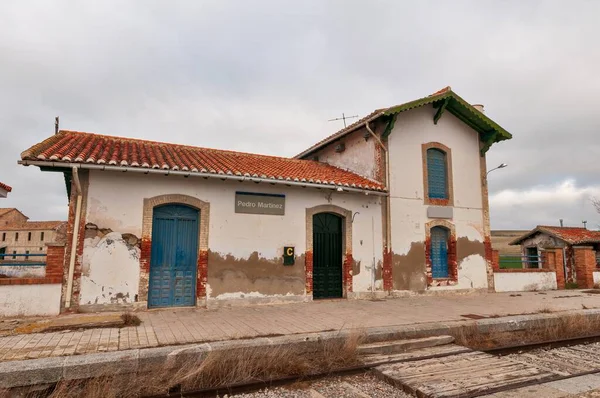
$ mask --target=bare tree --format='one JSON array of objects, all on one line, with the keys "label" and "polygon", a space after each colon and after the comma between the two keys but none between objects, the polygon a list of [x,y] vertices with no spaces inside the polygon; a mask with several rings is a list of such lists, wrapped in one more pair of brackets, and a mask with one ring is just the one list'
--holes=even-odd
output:
[{"label": "bare tree", "polygon": [[596,209],[599,214],[600,212],[600,199],[596,197],[593,197],[591,200],[593,205]]}]

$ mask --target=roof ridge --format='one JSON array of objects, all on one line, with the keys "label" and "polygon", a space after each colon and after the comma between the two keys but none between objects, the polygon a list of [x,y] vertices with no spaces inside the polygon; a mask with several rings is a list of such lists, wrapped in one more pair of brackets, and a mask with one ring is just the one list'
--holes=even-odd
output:
[{"label": "roof ridge", "polygon": [[346,132],[350,132],[358,126],[364,123],[380,116],[394,108],[416,101],[435,96],[446,94],[451,91],[451,86],[447,86],[425,97],[414,100],[376,109],[364,117],[353,123],[329,135],[295,156],[297,158],[304,156],[321,147],[329,141],[334,141],[335,138],[343,136]]},{"label": "roof ridge", "polygon": [[201,150],[219,152],[223,152],[253,156],[299,161],[305,162],[311,160],[298,159],[291,157],[287,157],[239,151],[224,149],[211,148],[185,144],[173,143],[136,138],[117,136],[80,131],[70,130],[60,130],[58,134],[73,134],[90,135],[101,138],[128,141],[132,141],[132,140],[145,143],[169,146],[174,146],[186,148],[200,149]]},{"label": "roof ridge", "polygon": [[[378,109],[354,123],[328,136],[296,155],[295,158],[301,158],[310,154],[354,131],[358,126],[377,119],[382,116],[389,116],[394,117],[399,113],[447,99],[453,100],[447,108],[451,110],[454,102],[460,107],[467,110],[469,117],[461,116],[464,118],[472,118],[469,126],[477,131],[481,134],[490,132],[490,130],[495,133],[490,137],[486,137],[486,145],[481,150],[484,154],[493,143],[508,139],[513,136],[500,126],[488,116],[476,109],[468,102],[453,91],[449,85],[429,95],[396,105]],[[479,120],[474,126],[472,119]],[[480,123],[484,124],[483,128]]]},{"label": "roof ridge", "polygon": [[564,226],[557,226],[543,225],[539,225],[536,227],[543,228],[549,228],[568,229],[584,229],[593,232],[597,232],[599,231],[594,231],[589,229],[585,227]]}]

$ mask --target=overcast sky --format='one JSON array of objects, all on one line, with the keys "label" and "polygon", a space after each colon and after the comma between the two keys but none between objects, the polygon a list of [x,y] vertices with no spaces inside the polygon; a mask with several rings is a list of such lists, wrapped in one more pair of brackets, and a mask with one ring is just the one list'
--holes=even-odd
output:
[{"label": "overcast sky", "polygon": [[505,161],[510,167],[489,174],[492,229],[528,229],[538,224],[557,224],[559,218],[576,227],[585,219],[592,228],[600,225],[600,215],[595,212],[589,198],[600,195],[600,120],[597,97],[600,90],[600,29],[597,24],[599,1],[486,1],[258,1],[13,1],[0,2],[0,180],[14,187],[0,207],[17,207],[33,219],[66,219],[67,205],[63,176],[16,164],[21,151],[53,134],[55,115],[61,117],[61,128],[276,155],[292,156],[343,126],[340,122],[326,122],[342,113],[363,116],[375,109],[422,97],[448,85],[469,102],[485,104],[487,114],[514,135],[512,140],[495,145],[488,154],[488,168]]}]

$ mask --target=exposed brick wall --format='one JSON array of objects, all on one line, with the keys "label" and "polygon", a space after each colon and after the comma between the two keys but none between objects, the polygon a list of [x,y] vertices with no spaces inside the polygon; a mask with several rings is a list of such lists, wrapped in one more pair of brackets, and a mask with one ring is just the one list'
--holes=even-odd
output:
[{"label": "exposed brick wall", "polygon": [[343,267],[343,285],[345,288],[346,292],[353,292],[353,276],[352,271],[353,257],[351,253],[347,253],[344,258]]},{"label": "exposed brick wall", "polygon": [[383,252],[383,261],[382,272],[384,291],[392,291],[393,289],[392,261],[393,253],[388,250]]},{"label": "exposed brick wall", "polygon": [[197,287],[196,285],[197,293],[197,297],[200,299],[206,297],[207,276],[208,268],[208,250],[201,250],[198,256],[197,271]]},{"label": "exposed brick wall", "polygon": [[555,267],[555,255],[553,251],[551,250],[544,250],[540,253],[541,259],[542,267],[553,270]]},{"label": "exposed brick wall", "polygon": [[565,285],[566,279],[564,269],[564,265],[563,250],[560,248],[556,248],[552,250],[554,251],[555,268],[557,283],[557,289],[565,289]]},{"label": "exposed brick wall", "polygon": [[573,248],[574,250],[574,258],[576,274],[576,281],[579,288],[593,288],[594,283],[593,280],[593,273],[596,268],[595,252],[591,246],[577,246]]},{"label": "exposed brick wall", "polygon": [[62,280],[63,275],[65,252],[65,244],[47,244],[46,267],[45,269],[46,273],[46,277],[55,278],[59,278]]},{"label": "exposed brick wall", "polygon": [[62,281],[62,277],[48,277],[44,278],[0,278],[0,286],[7,285],[27,285],[50,284],[60,284]]},{"label": "exposed brick wall", "polygon": [[307,295],[311,295],[313,291],[313,254],[312,250],[305,252],[305,291]]},{"label": "exposed brick wall", "polygon": [[497,250],[492,250],[492,267],[494,271],[495,272],[499,270],[500,270],[500,266],[499,251]]},{"label": "exposed brick wall", "polygon": [[512,270],[509,271],[537,272],[555,272],[556,276],[557,288],[558,290],[565,289],[565,279],[563,263],[563,253],[561,248],[548,248],[542,250],[541,254],[542,262],[543,269],[534,269]]}]

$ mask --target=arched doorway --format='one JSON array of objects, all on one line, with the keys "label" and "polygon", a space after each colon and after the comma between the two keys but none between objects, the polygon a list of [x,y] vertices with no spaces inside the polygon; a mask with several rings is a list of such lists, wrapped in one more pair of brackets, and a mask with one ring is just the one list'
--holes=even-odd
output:
[{"label": "arched doorway", "polygon": [[432,276],[434,279],[445,278],[449,278],[448,250],[449,232],[447,228],[440,226],[431,227],[431,253],[430,253],[432,272]]},{"label": "arched doorway", "polygon": [[313,299],[330,298],[339,298],[343,297],[343,247],[342,218],[340,216],[330,213],[318,213],[313,216]]},{"label": "arched doorway", "polygon": [[200,211],[189,206],[178,204],[168,204],[153,208],[151,257],[150,258],[150,276],[148,304],[150,308],[177,306],[195,306],[196,294],[196,280],[198,252],[198,240]]}]

